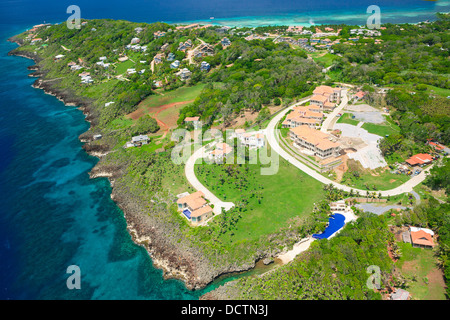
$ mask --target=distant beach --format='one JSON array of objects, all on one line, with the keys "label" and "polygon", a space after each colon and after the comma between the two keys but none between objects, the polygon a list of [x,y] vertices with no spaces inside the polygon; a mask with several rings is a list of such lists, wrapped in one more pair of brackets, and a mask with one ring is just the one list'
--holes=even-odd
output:
[{"label": "distant beach", "polygon": [[[244,16],[229,18],[223,18],[216,16],[212,19],[207,19],[184,21],[164,21],[170,24],[188,24],[197,23],[201,24],[224,25],[232,27],[255,27],[266,26],[289,25],[298,25],[308,27],[315,25],[336,24],[359,25],[365,25],[368,17],[372,14],[366,12],[368,7],[360,6],[351,10],[344,9],[326,10],[275,15],[271,16],[267,15],[261,16]],[[381,23],[416,23],[428,20],[433,22],[436,18],[436,13],[441,12],[445,13],[450,11],[450,1],[440,1],[435,3],[425,2],[420,6],[396,7],[380,7],[381,11]]]}]

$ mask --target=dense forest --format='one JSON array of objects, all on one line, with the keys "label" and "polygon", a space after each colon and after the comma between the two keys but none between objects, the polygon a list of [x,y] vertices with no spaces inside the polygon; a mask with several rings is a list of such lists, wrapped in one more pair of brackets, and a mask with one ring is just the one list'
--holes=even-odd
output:
[{"label": "dense forest", "polygon": [[404,89],[399,88],[388,92],[385,98],[386,103],[393,108],[391,115],[392,119],[399,125],[401,132],[397,134],[386,137],[380,142],[380,148],[384,156],[391,157],[405,158],[418,153],[431,151],[431,149],[426,143],[429,139],[446,144],[450,144],[450,104],[447,98],[436,96],[431,96],[426,92],[417,92],[413,94]]},{"label": "dense forest", "polygon": [[[200,115],[209,125],[217,119],[222,119],[226,123],[238,115],[241,110],[260,111],[264,106],[275,102],[275,99],[283,98],[289,101],[296,97],[311,93],[315,86],[315,82],[321,79],[321,70],[312,60],[308,60],[305,51],[291,49],[288,44],[274,44],[271,38],[264,40],[254,40],[250,41],[240,40],[234,41],[232,47],[220,51],[213,57],[206,58],[205,61],[209,61],[212,67],[217,65],[218,69],[206,79],[210,83],[194,103],[181,111],[179,121],[180,125],[186,116]],[[214,86],[212,82],[220,84]]]}]

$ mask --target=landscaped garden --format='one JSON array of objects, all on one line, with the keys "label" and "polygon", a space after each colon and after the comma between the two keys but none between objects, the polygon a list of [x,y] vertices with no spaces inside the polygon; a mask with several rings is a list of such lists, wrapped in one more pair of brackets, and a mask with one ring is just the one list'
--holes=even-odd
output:
[{"label": "landscaped garden", "polygon": [[314,207],[314,203],[318,203],[324,197],[323,184],[310,177],[295,167],[287,163],[284,159],[280,158],[280,166],[276,175],[260,175],[261,164],[250,164],[240,165],[236,164],[226,165],[208,164],[196,165],[195,169],[198,179],[221,200],[234,202],[236,206],[244,206],[246,210],[236,225],[233,237],[235,241],[247,239],[257,239],[261,236],[271,234],[284,227],[288,227],[298,216],[303,218],[311,213]]}]

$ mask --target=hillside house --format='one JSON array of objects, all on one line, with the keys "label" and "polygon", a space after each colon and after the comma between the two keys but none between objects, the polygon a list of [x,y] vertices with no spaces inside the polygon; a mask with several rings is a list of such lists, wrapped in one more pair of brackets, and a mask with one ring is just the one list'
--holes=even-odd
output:
[{"label": "hillside house", "polygon": [[417,166],[423,166],[428,164],[432,162],[433,160],[432,156],[428,154],[416,154],[405,161],[408,165],[412,167]]},{"label": "hillside house", "polygon": [[194,56],[197,57],[201,57],[214,55],[214,48],[212,45],[205,43],[201,45],[200,45],[196,51],[194,52]]},{"label": "hillside house", "polygon": [[136,44],[140,43],[140,39],[136,37],[134,39],[133,37],[130,43],[132,44]]},{"label": "hillside house", "polygon": [[153,33],[154,37],[156,38],[160,38],[165,36],[166,34],[166,32],[164,31],[157,31]]},{"label": "hillside house", "polygon": [[175,59],[175,54],[171,52],[171,53],[168,54],[167,60],[170,61],[174,61]]},{"label": "hillside house", "polygon": [[207,62],[206,61],[202,61],[200,67],[201,70],[208,71],[210,70],[210,64]]},{"label": "hillside house", "polygon": [[180,42],[180,43],[177,50],[182,51],[183,51],[183,52],[192,47],[192,45],[193,45],[191,40],[189,39],[185,42]]},{"label": "hillside house", "polygon": [[264,135],[263,131],[247,132],[243,129],[238,130],[240,131],[236,130],[236,137],[239,139],[240,143],[250,148],[259,148],[264,147],[265,143]]},{"label": "hillside house", "polygon": [[222,44],[223,48],[225,48],[231,45],[231,41],[226,37],[224,37],[221,41],[220,43]]},{"label": "hillside house", "polygon": [[132,137],[132,138],[131,142],[136,146],[141,146],[147,144],[149,144],[148,143],[150,139],[147,135],[140,135]]},{"label": "hillside house", "polygon": [[164,60],[165,56],[163,53],[159,53],[157,54],[156,54],[154,58],[154,62],[156,65],[159,64],[163,63],[163,58]]},{"label": "hillside house", "polygon": [[177,207],[179,212],[182,212],[187,219],[192,222],[193,225],[197,225],[207,220],[213,216],[213,211],[211,207],[207,203],[207,202],[204,198],[204,193],[200,191],[182,197],[177,200]]},{"label": "hillside house", "polygon": [[210,160],[214,160],[219,163],[221,163],[226,156],[232,153],[233,153],[233,148],[226,143],[220,143],[216,144],[215,149],[208,154],[208,159]]},{"label": "hillside house", "polygon": [[308,106],[298,106],[293,108],[291,112],[287,115],[285,121],[283,121],[282,126],[285,128],[292,128],[297,127],[303,125],[307,125],[310,127],[315,128],[320,126],[322,122],[324,116],[322,112],[311,111]]},{"label": "hillside house", "polygon": [[167,43],[165,43],[162,47],[161,45],[160,51],[165,51],[169,48],[169,44]]},{"label": "hillside house", "polygon": [[187,123],[192,123],[194,128],[194,129],[198,129],[201,125],[202,124],[200,120],[199,121],[200,117],[196,116],[198,117],[186,117],[184,121]]},{"label": "hillside house", "polygon": [[425,228],[410,227],[410,232],[411,242],[413,247],[426,248],[433,248],[435,245],[434,240],[433,242],[434,233],[432,230]]},{"label": "hillside house", "polygon": [[192,72],[188,69],[187,68],[183,68],[177,73],[176,74],[180,79],[180,80],[184,81],[190,79]]}]

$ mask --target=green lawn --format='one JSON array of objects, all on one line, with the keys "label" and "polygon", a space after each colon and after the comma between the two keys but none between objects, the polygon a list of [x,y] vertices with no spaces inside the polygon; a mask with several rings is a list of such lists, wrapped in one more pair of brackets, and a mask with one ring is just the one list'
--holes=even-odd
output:
[{"label": "green lawn", "polygon": [[149,108],[158,107],[162,105],[178,102],[193,100],[200,94],[205,85],[206,84],[198,84],[191,87],[181,87],[176,89],[172,91],[163,92],[163,94],[153,95],[149,96],[143,101],[142,101],[140,105]]},{"label": "green lawn", "polygon": [[[434,93],[441,96],[445,97],[450,96],[450,89],[447,89],[434,86],[430,85],[425,85],[427,86],[427,90],[424,92]],[[394,87],[403,87],[407,89],[412,92],[416,92],[417,91],[415,87],[411,84],[403,84],[399,85],[391,85]]]},{"label": "green lawn", "polygon": [[337,123],[344,123],[356,126],[360,121],[352,119],[352,114],[350,113],[344,113],[337,121]]},{"label": "green lawn", "polygon": [[[260,175],[260,165],[249,165],[249,171],[245,172],[242,166],[238,175],[234,177],[229,177],[223,165],[211,164],[196,165],[195,169],[198,179],[218,197],[224,201],[231,201],[236,204],[241,201],[241,195],[248,198],[247,210],[242,216],[238,223],[232,239],[233,241],[250,240],[257,240],[262,236],[277,232],[283,227],[289,227],[292,223],[292,218],[309,215],[313,209],[314,203],[318,203],[324,197],[323,184],[312,178],[280,158],[280,165],[277,175]],[[254,191],[261,192],[261,204],[256,196],[246,197]],[[243,182],[247,178],[247,183]]]},{"label": "green lawn", "polygon": [[341,183],[357,189],[367,190],[366,186],[368,186],[370,192],[377,192],[383,190],[387,190],[395,188],[409,180],[411,178],[408,176],[399,174],[399,175],[391,173],[388,169],[379,168],[374,170],[363,169],[361,165],[358,170],[359,174],[358,178],[353,175],[353,170],[348,170],[344,175]]},{"label": "green lawn", "polygon": [[107,128],[113,130],[124,129],[130,127],[134,123],[132,119],[126,118],[124,116],[115,119],[109,123],[108,124]]},{"label": "green lawn", "polygon": [[368,123],[363,123],[362,128],[367,130],[369,133],[376,134],[380,136],[385,137],[386,135],[390,135],[398,133],[400,133],[400,128],[388,117],[384,116],[386,120],[384,123],[380,124]]},{"label": "green lawn", "polygon": [[336,57],[336,56],[330,53],[325,53],[323,56],[323,52],[314,52],[316,53],[311,53],[311,56],[315,62],[325,67],[326,68],[332,65],[333,62]]},{"label": "green lawn", "polygon": [[401,252],[401,258],[396,263],[397,267],[401,269],[402,273],[415,280],[410,281],[410,286],[405,290],[409,291],[414,299],[425,300],[445,300],[445,290],[443,286],[443,280],[438,281],[439,273],[436,264],[436,257],[431,249],[413,248],[411,244],[400,242],[398,242]]},{"label": "green lawn", "polygon": [[126,60],[126,61],[119,63],[117,63],[116,68],[116,74],[118,75],[126,73],[127,69],[132,68],[135,66],[135,63],[129,60]]}]

